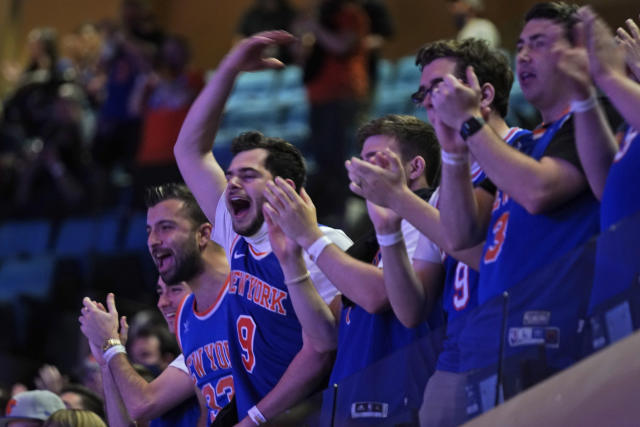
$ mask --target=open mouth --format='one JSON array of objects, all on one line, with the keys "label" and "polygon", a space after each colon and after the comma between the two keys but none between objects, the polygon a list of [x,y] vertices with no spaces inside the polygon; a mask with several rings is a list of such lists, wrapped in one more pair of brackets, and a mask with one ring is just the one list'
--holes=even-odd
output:
[{"label": "open mouth", "polygon": [[530,81],[536,78],[536,77],[535,73],[527,71],[522,71],[524,72],[519,73],[519,78],[520,84],[526,84]]},{"label": "open mouth", "polygon": [[159,272],[164,272],[169,266],[169,260],[173,258],[173,255],[171,251],[167,249],[155,249],[152,254],[154,262]]},{"label": "open mouth", "polygon": [[251,204],[248,199],[237,196],[233,196],[229,198],[229,205],[232,215],[237,218],[241,218],[247,215],[249,211]]}]

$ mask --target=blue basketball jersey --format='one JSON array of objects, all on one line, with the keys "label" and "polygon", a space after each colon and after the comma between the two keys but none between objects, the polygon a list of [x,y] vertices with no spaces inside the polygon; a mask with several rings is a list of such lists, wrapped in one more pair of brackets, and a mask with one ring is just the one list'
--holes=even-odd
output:
[{"label": "blue basketball jersey", "polygon": [[302,330],[293,308],[284,280],[284,276],[278,260],[273,252],[257,252],[243,237],[238,236],[230,251],[230,282],[225,299],[229,311],[228,326],[232,348],[237,350],[231,352],[239,419],[275,386],[293,358],[302,347]]},{"label": "blue basketball jersey", "polygon": [[[547,213],[536,215],[531,214],[507,194],[498,189],[495,199],[488,233],[484,248],[480,266],[480,273],[478,303],[483,303],[513,286],[539,268],[579,245],[597,233],[599,228],[599,204],[590,191],[584,191],[573,199]],[[571,116],[567,114],[557,121],[544,128],[536,130],[527,141],[523,141],[523,152],[537,160],[543,157],[547,147],[555,135]]]},{"label": "blue basketball jersey", "polygon": [[[446,338],[443,344],[443,349],[438,359],[437,369],[450,372],[460,372],[458,343],[461,332],[465,325],[464,315],[478,305],[477,289],[479,273],[464,263],[443,252],[443,266],[445,270],[445,276],[442,305],[447,317],[447,325]],[[523,138],[531,134],[530,131],[514,127],[510,129],[505,138],[506,143],[513,146]],[[477,188],[487,177],[478,163],[474,162],[471,168],[472,185]]]},{"label": "blue basketball jersey", "polygon": [[[461,370],[467,371],[484,367],[497,362],[502,314],[502,306],[499,297],[503,292],[526,280],[526,289],[519,287],[517,292],[511,292],[509,303],[509,324],[507,354],[525,349],[528,344],[547,343],[547,347],[563,350],[569,349],[578,324],[577,313],[583,308],[581,299],[576,297],[573,282],[562,289],[548,289],[547,286],[561,286],[562,282],[552,281],[548,278],[530,277],[534,272],[542,270],[548,277],[549,271],[543,268],[549,264],[562,262],[563,256],[597,233],[599,226],[599,204],[589,191],[585,191],[561,206],[545,214],[532,215],[507,194],[498,189],[495,199],[490,223],[481,261],[478,285],[478,307],[467,322],[461,341]],[[520,151],[538,160],[543,157],[549,144],[557,133],[569,121],[569,114],[548,126],[540,128],[521,141]],[[566,366],[567,360],[566,353],[557,352],[547,355],[552,359],[549,363],[556,366]],[[566,262],[556,267],[557,277],[561,277],[570,264]],[[565,299],[567,291],[575,297],[571,300]],[[560,345],[559,336],[565,337]],[[561,305],[558,298],[564,298]]]},{"label": "blue basketball jersey", "polygon": [[177,338],[185,358],[185,363],[194,382],[201,391],[206,401],[209,412],[209,422],[213,422],[220,411],[230,402],[234,395],[234,384],[232,375],[230,345],[227,336],[227,312],[223,297],[229,282],[227,282],[214,304],[204,312],[195,312],[195,296],[191,293],[182,302],[176,318],[176,329]]},{"label": "blue basketball jersey", "polygon": [[609,171],[602,197],[601,208],[601,230],[603,231],[628,216],[640,211],[640,133],[632,127],[628,127],[622,138],[619,150]]}]

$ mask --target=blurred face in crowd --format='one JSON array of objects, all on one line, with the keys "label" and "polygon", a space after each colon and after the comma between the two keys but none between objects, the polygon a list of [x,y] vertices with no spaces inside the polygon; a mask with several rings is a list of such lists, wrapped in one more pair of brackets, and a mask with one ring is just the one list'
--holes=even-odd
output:
[{"label": "blurred face in crowd", "polygon": [[198,243],[201,237],[201,232],[186,215],[183,201],[176,199],[167,199],[148,209],[147,218],[148,248],[160,275],[163,281],[169,286],[193,279],[204,270],[204,264]]},{"label": "blurred face in crowd", "polygon": [[263,192],[268,181],[273,180],[274,176],[264,167],[268,152],[264,149],[258,148],[240,152],[235,155],[226,173],[227,180],[226,197],[226,204],[231,217],[234,231],[240,235],[251,236],[259,230],[264,221],[262,210],[264,199]]},{"label": "blurred face in crowd", "polygon": [[161,277],[159,276],[157,286],[158,301],[157,305],[159,309],[166,321],[170,332],[175,334],[175,316],[181,302],[191,291],[186,282],[179,282],[178,284],[170,285],[165,284]]},{"label": "blurred face in crowd", "polygon": [[160,340],[157,336],[152,334],[153,335],[135,337],[130,347],[132,360],[137,363],[147,366],[159,366],[163,363],[161,351],[161,344]]},{"label": "blurred face in crowd", "polygon": [[[379,152],[383,152],[388,149],[400,158],[405,172],[405,176],[409,177],[408,168],[408,163],[404,160],[400,150],[399,143],[395,137],[387,135],[372,135],[365,140],[361,152],[361,158],[366,161],[376,164],[375,158],[375,154]],[[378,165],[384,167],[387,165]]]},{"label": "blurred face in crowd", "polygon": [[565,29],[561,24],[545,19],[532,19],[524,26],[517,44],[517,77],[526,99],[541,111],[554,105],[563,98],[564,88],[568,86],[556,71],[556,65],[558,61],[558,49],[569,48],[570,44],[565,35]]}]

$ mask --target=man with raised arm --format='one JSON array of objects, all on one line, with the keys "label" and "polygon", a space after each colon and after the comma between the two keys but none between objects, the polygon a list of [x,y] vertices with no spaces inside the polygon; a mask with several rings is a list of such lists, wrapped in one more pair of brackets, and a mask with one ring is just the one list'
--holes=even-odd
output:
[{"label": "man with raised arm", "polygon": [[[582,7],[578,13],[583,25],[584,46],[578,46],[566,52],[561,59],[560,68],[573,82],[575,100],[582,108],[575,112],[576,136],[578,152],[593,194],[601,201],[600,230],[604,234],[598,242],[595,274],[589,310],[590,315],[601,304],[632,285],[637,274],[637,252],[624,242],[633,242],[637,240],[639,227],[632,222],[626,221],[618,229],[608,230],[626,218],[640,211],[640,192],[636,184],[640,179],[640,133],[640,115],[638,111],[640,103],[640,31],[632,19],[626,20],[629,32],[619,27],[617,33],[619,39],[617,43],[609,27],[588,7]],[[616,139],[605,117],[602,106],[596,95],[595,85],[603,91],[625,120],[626,124],[620,128]],[[598,340],[591,340],[595,348],[599,347]]]},{"label": "man with raised arm", "polygon": [[[268,184],[265,194],[269,203],[265,210],[270,227],[276,224],[289,237],[314,256],[317,264],[342,294],[337,296],[331,305],[335,310],[336,322],[339,326],[338,350],[329,384],[338,384],[338,403],[335,414],[339,423],[355,422],[352,417],[371,424],[377,422],[385,424],[393,422],[386,418],[397,416],[400,409],[408,405],[403,401],[405,392],[391,393],[394,387],[405,388],[408,375],[404,376],[401,370],[380,375],[375,384],[386,384],[380,387],[352,385],[344,380],[375,362],[408,345],[442,325],[442,311],[435,309],[428,325],[426,316],[408,327],[399,319],[404,314],[390,311],[385,282],[387,260],[379,254],[388,246],[404,242],[410,257],[416,249],[419,233],[411,224],[398,218],[390,229],[385,229],[388,220],[373,205],[369,205],[370,216],[376,227],[361,238],[345,253],[334,245],[316,246],[323,234],[317,222],[315,207],[305,192],[299,195],[283,181]],[[412,116],[388,115],[368,122],[360,128],[357,135],[362,161],[376,163],[378,154],[388,151],[395,153],[404,172],[406,186],[419,198],[427,201],[432,192],[431,185],[436,184],[440,166],[439,149],[435,134],[431,126]],[[441,267],[438,249],[432,245],[419,262],[430,298],[428,311],[437,304],[441,286]],[[391,398],[383,402],[387,409],[377,412],[366,409],[371,414],[358,413],[356,403],[371,402],[381,403],[383,397]],[[309,318],[315,324],[319,319]]]},{"label": "man with raised arm", "polygon": [[[226,326],[226,312],[217,306],[229,271],[223,250],[210,240],[211,226],[189,190],[182,184],[166,184],[148,189],[146,201],[148,206],[147,219],[148,248],[162,279],[158,283],[158,306],[173,332],[177,334],[183,356],[178,358],[153,382],[147,383],[135,373],[119,341],[117,311],[112,293],[107,298],[107,312],[85,297],[81,330],[89,339],[94,354],[99,353],[104,375],[112,379],[116,387],[110,391],[120,393],[132,419],[147,419],[157,417],[194,393],[194,382],[202,393],[207,409],[201,422],[206,425],[214,421],[223,407],[231,401],[233,393]],[[192,425],[194,420],[184,419],[183,423]]]},{"label": "man with raised arm", "polygon": [[[497,363],[501,337],[499,333],[501,313],[499,306],[484,304],[507,291],[551,261],[558,259],[587,240],[598,231],[599,204],[590,193],[576,150],[571,110],[572,90],[571,82],[558,71],[559,52],[572,46],[574,42],[572,30],[577,20],[575,14],[577,7],[559,2],[536,4],[527,14],[517,47],[517,76],[525,96],[540,112],[544,121],[530,136],[522,140],[521,151],[502,143],[501,136],[490,126],[486,125],[481,112],[482,89],[472,69],[467,70],[468,85],[464,85],[453,75],[445,75],[442,82],[432,93],[432,103],[439,118],[451,133],[460,135],[449,154],[452,160],[443,167],[443,176],[451,178],[450,186],[443,185],[441,212],[447,236],[454,248],[472,247],[486,239],[480,264],[478,290],[478,304],[483,306],[465,330],[461,352],[461,367],[466,371]],[[540,342],[517,334],[532,326],[553,332],[544,337],[543,345],[547,345],[549,364],[558,369],[572,362],[571,340],[575,333],[586,289],[572,287],[580,284],[567,282],[561,288],[546,286],[519,288],[517,292],[510,292],[511,340],[507,343],[506,354]],[[469,169],[462,158],[470,152],[498,189],[492,208],[477,202],[469,188],[469,180],[456,171]],[[559,295],[572,292],[576,297],[559,312]],[[534,325],[528,324],[530,316],[526,313],[534,308],[553,315],[534,318]],[[562,329],[562,341],[554,332]],[[492,314],[488,312],[490,305],[496,309]]]},{"label": "man with raised arm", "polygon": [[[229,314],[228,323],[234,383],[239,417],[245,425],[261,423],[297,403],[318,387],[331,366],[336,340],[332,316],[326,303],[336,294],[335,289],[314,263],[293,242],[285,241],[272,248],[263,215],[264,189],[268,182],[278,177],[301,190],[306,177],[304,162],[299,150],[284,140],[266,137],[257,132],[249,132],[236,138],[232,145],[234,157],[225,172],[212,155],[212,147],[224,106],[239,72],[282,67],[283,63],[273,58],[263,58],[262,53],[271,45],[292,42],[292,35],[281,31],[259,33],[238,43],[221,62],[215,74],[193,104],[185,120],[174,149],[177,162],[183,176],[216,229],[212,238],[224,248],[231,266],[230,282],[222,302]],[[309,330],[302,329],[297,317],[305,314],[308,301],[324,320]],[[326,238],[345,250],[351,242],[341,231],[325,228]],[[311,300],[306,298],[308,288],[312,283],[316,288]]]},{"label": "man with raised arm", "polygon": [[[405,325],[411,325],[424,319],[431,295],[420,278],[425,276],[419,262],[424,256],[422,248],[432,240],[442,248],[445,273],[443,292],[443,307],[447,316],[447,331],[443,349],[438,358],[437,369],[427,385],[420,414],[421,425],[436,426],[457,425],[464,421],[466,401],[465,392],[466,377],[460,372],[458,342],[466,321],[466,315],[477,306],[477,269],[480,253],[478,248],[468,251],[455,252],[449,250],[441,222],[445,222],[448,218],[441,218],[438,208],[444,201],[437,196],[443,189],[437,190],[429,204],[414,197],[403,183],[402,171],[394,154],[381,153],[389,158],[389,168],[382,169],[355,159],[347,163],[352,181],[352,189],[372,202],[391,208],[395,214],[407,219],[423,233],[413,257],[413,269],[402,244],[382,248],[382,255],[385,260],[385,284],[393,310]],[[448,73],[464,81],[466,68],[473,65],[482,84],[482,116],[510,144],[514,144],[529,132],[508,127],[504,121],[513,76],[506,57],[480,40],[470,39],[464,41],[444,40],[427,44],[418,53],[416,62],[422,69],[421,86],[413,96],[414,102],[422,104],[435,127],[443,150],[451,150],[453,134],[447,133],[434,110],[431,100],[432,92]],[[458,168],[457,172],[473,184],[466,190],[471,191],[481,200],[490,203],[492,195],[478,185],[487,177],[471,155],[469,159],[452,157],[446,151],[442,154],[443,172],[450,172],[449,164],[454,160],[466,164],[467,168]],[[451,185],[449,176],[443,175],[441,186]],[[457,260],[464,259],[468,264]]]}]

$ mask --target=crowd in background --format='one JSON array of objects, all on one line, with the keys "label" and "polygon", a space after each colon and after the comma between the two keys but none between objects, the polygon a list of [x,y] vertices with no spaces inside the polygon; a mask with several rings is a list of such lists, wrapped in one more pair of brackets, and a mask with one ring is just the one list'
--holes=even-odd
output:
[{"label": "crowd in background", "polygon": [[[13,82],[13,89],[4,101],[0,126],[0,197],[6,202],[0,205],[0,218],[58,217],[97,213],[113,207],[140,208],[144,187],[183,180],[174,160],[174,145],[189,109],[205,84],[204,74],[189,68],[189,45],[182,37],[168,33],[157,25],[150,10],[142,2],[127,0],[122,2],[121,21],[86,24],[75,33],[59,37],[53,29],[43,28],[31,30],[28,39],[29,61],[22,70],[5,66],[5,77]],[[325,1],[311,14],[299,14],[284,0],[258,0],[237,25],[237,41],[261,31],[280,28],[301,36],[298,42],[286,45],[273,44],[265,55],[301,65],[310,108],[310,137],[305,146],[305,154],[320,167],[309,178],[309,191],[322,220],[341,225],[350,191],[345,184],[359,175],[351,169],[349,178],[343,162],[355,151],[355,129],[363,120],[377,77],[376,63],[385,39],[396,31],[381,1]],[[11,389],[0,389],[0,408],[20,406],[15,397],[33,386],[59,395],[61,402],[50,396],[42,397],[59,410],[89,411],[106,421],[100,362],[89,355],[75,371],[65,375],[54,366],[44,365],[30,384],[15,383]],[[129,322],[122,320],[121,337],[136,373],[149,382],[162,373],[182,352],[165,323],[154,311],[142,311]],[[501,42],[495,26],[479,16],[482,7],[479,1],[454,1],[451,7],[462,39],[481,36],[494,48]],[[47,421],[45,425],[98,425],[91,415],[81,412],[57,413],[59,417],[75,417],[75,421]],[[579,82],[585,69],[574,69],[568,53],[561,65],[564,73]],[[626,46],[627,58],[638,58],[638,35],[632,30]],[[588,92],[589,100],[571,104],[576,113],[588,112],[596,98]],[[443,154],[442,162],[455,166],[468,159]],[[437,97],[421,84],[417,102],[424,105],[426,96]],[[631,78],[638,75],[637,62],[627,59]],[[436,131],[441,137],[444,124],[437,122]],[[421,68],[431,64],[417,57]],[[591,67],[596,67],[600,58],[591,59]],[[633,128],[624,128],[628,138]],[[592,45],[598,38],[591,33]],[[366,191],[355,191],[368,198]],[[588,53],[595,57],[596,47]]]}]

